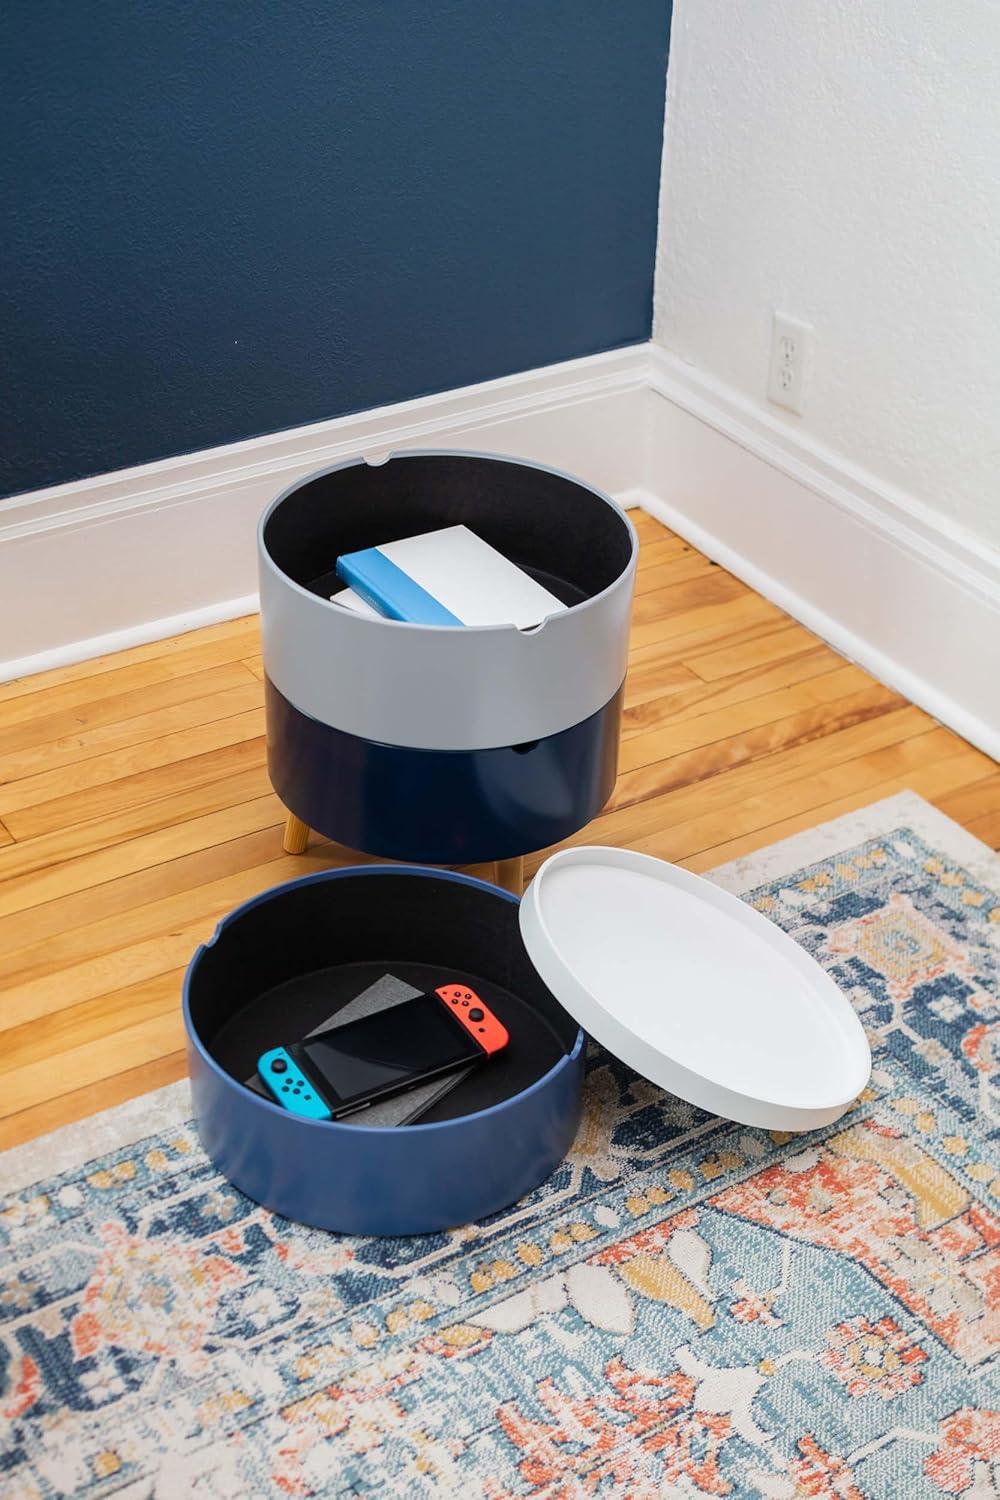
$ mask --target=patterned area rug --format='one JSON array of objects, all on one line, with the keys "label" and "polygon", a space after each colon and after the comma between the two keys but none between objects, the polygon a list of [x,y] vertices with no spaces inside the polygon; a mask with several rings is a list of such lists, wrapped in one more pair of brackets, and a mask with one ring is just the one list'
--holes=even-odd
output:
[{"label": "patterned area rug", "polygon": [[40,1496],[443,1495],[474,1497],[702,1496],[903,1500],[997,1495],[1000,1469],[997,981],[1000,952],[1000,860],[916,797],[906,794],[727,867],[715,876],[787,930],[830,971],[857,1006],[874,1042],[874,1077],[855,1107],[829,1131],[795,1138],[729,1125],[678,1102],[599,1053],[590,1061],[586,1120],[570,1159],[536,1194],[489,1222],[415,1240],[344,1239],[294,1226],[244,1200],[211,1170],[187,1118],[187,1089],[179,1084],[1,1159],[0,1491],[9,1500]]}]

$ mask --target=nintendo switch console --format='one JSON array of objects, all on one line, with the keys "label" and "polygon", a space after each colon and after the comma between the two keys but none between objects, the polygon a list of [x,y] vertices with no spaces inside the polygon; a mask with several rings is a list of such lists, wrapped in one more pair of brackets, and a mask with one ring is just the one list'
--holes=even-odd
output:
[{"label": "nintendo switch console", "polygon": [[258,1060],[258,1075],[276,1102],[295,1114],[317,1120],[342,1119],[427,1080],[481,1063],[503,1050],[509,1041],[507,1030],[470,987],[452,983],[290,1046],[271,1049]]}]

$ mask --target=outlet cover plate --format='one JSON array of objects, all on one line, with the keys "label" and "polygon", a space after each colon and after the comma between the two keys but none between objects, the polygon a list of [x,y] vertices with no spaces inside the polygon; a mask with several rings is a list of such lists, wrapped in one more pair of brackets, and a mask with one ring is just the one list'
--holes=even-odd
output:
[{"label": "outlet cover plate", "polygon": [[767,396],[771,402],[799,415],[803,414],[814,330],[810,324],[775,310],[773,317]]}]

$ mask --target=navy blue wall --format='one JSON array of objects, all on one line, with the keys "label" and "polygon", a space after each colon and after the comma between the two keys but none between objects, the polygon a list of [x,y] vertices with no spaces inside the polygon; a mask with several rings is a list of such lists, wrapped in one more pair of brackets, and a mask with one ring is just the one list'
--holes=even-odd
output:
[{"label": "navy blue wall", "polygon": [[126,0],[12,0],[3,24],[0,118],[10,189],[0,291],[5,370],[0,494],[9,494],[644,340],[649,336],[669,0]]}]

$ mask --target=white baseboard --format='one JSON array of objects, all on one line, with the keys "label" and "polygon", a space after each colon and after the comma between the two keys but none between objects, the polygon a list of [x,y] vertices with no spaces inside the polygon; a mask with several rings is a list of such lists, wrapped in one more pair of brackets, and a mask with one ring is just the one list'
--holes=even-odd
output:
[{"label": "white baseboard", "polygon": [[857,469],[820,444],[658,348],[651,348],[646,422],[647,462],[644,507],[856,662],[994,757],[1000,757],[1000,555],[977,539],[950,526],[911,497]]},{"label": "white baseboard", "polygon": [[259,607],[259,593],[254,593],[226,599],[194,609],[127,626],[98,635],[61,643],[46,649],[0,663],[0,683],[45,672],[57,668],[115,653],[133,647],[187,633],[221,622],[256,613]]},{"label": "white baseboard", "polygon": [[410,447],[465,448],[527,458],[575,473],[614,496],[642,485],[643,444],[640,423],[648,362],[647,346],[639,345],[493,381],[39,491],[0,502],[0,682],[236,616],[256,606],[255,528],[261,511],[283,488],[323,466],[362,456],[376,460]]},{"label": "white baseboard", "polygon": [[256,606],[255,525],[261,510],[282,488],[326,464],[415,446],[469,448],[527,458],[578,474],[627,505],[640,504],[860,664],[995,757],[1000,749],[1000,556],[899,491],[854,468],[813,440],[653,345],[643,345],[0,501],[0,681],[153,640],[248,612]]}]

